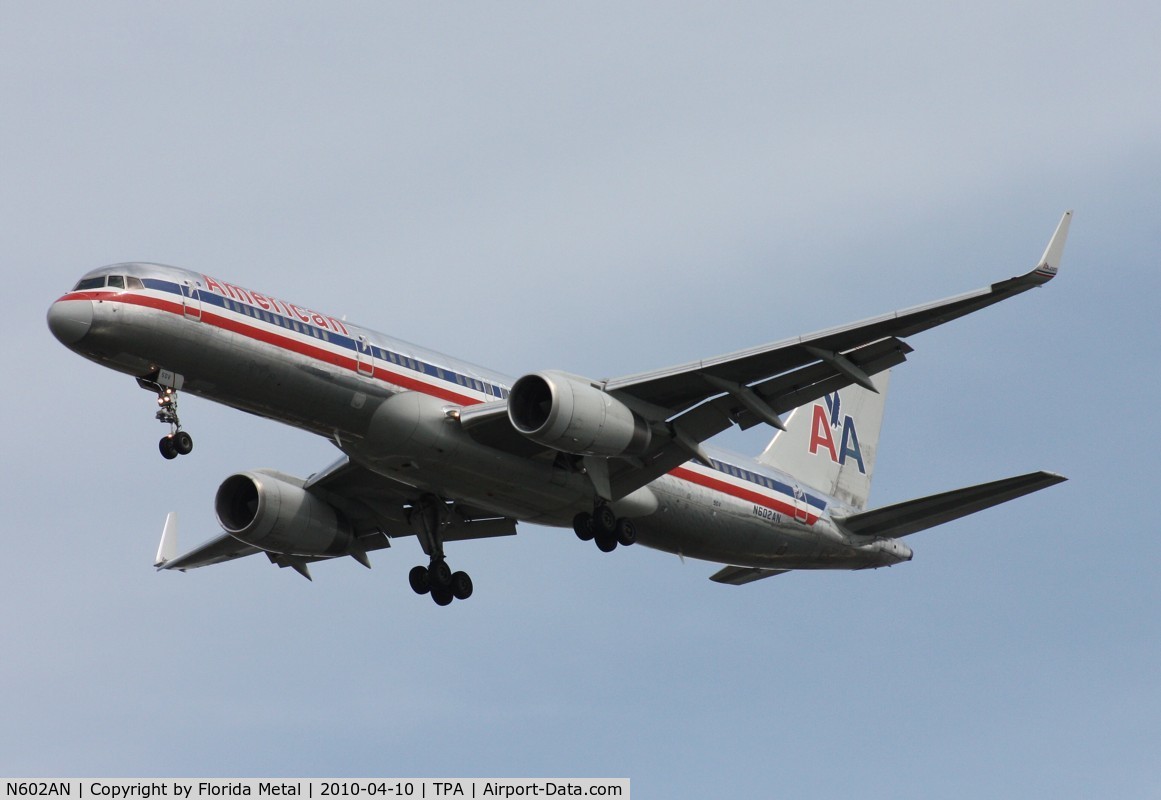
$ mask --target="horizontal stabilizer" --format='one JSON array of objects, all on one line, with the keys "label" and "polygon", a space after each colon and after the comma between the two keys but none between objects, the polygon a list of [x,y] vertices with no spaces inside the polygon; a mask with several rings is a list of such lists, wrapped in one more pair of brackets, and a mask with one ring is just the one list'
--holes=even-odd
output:
[{"label": "horizontal stabilizer", "polygon": [[710,577],[712,581],[725,584],[736,585],[742,585],[766,578],[783,574],[790,571],[782,569],[770,569],[734,566],[727,566]]},{"label": "horizontal stabilizer", "polygon": [[897,538],[930,528],[1000,504],[1067,480],[1063,475],[1041,471],[955,490],[878,508],[844,517],[835,517],[834,522],[846,532],[856,535]]}]

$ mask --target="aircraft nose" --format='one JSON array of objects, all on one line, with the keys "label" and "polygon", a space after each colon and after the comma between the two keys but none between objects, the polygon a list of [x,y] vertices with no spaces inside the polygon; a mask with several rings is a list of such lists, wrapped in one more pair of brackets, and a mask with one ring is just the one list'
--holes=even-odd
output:
[{"label": "aircraft nose", "polygon": [[83,299],[72,299],[56,301],[48,311],[47,318],[48,326],[55,337],[63,344],[67,346],[75,344],[85,337],[89,331],[93,320],[93,304],[91,300]]}]

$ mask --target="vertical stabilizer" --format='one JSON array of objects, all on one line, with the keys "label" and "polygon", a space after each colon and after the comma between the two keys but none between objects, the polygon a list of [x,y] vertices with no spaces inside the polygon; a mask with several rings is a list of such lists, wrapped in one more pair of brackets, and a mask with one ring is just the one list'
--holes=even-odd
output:
[{"label": "vertical stabilizer", "polygon": [[868,501],[889,379],[889,369],[871,378],[877,393],[854,384],[794,410],[786,422],[786,430],[777,434],[757,460],[788,474],[804,484],[824,492],[857,509],[864,509]]}]

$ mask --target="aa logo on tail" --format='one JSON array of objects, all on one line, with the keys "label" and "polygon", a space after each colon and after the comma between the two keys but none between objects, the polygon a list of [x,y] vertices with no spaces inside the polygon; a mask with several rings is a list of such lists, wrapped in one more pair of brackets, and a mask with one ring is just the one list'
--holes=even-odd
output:
[{"label": "aa logo on tail", "polygon": [[[854,420],[851,416],[841,414],[841,402],[839,392],[825,395],[826,408],[816,403],[813,407],[809,452],[817,455],[821,449],[835,464],[844,465],[849,457],[854,460],[861,474],[866,474]],[[841,429],[838,447],[836,447],[836,433]]]}]

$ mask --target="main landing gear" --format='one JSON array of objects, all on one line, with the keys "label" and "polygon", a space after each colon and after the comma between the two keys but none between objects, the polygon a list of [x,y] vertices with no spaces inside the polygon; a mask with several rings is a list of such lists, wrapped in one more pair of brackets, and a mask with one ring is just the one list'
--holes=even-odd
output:
[{"label": "main landing gear", "polygon": [[428,566],[418,565],[409,572],[410,587],[418,594],[430,594],[436,604],[442,606],[449,605],[453,599],[467,600],[473,592],[473,585],[469,575],[462,571],[453,572],[446,562],[443,550],[443,530],[447,525],[447,504],[435,495],[424,495],[411,512],[419,515],[420,528],[417,533],[424,551],[431,558]]},{"label": "main landing gear", "polygon": [[170,425],[170,433],[160,439],[158,444],[161,455],[169,461],[180,455],[186,455],[193,451],[193,440],[190,434],[182,430],[177,408],[178,395],[177,390],[181,384],[181,377],[171,373],[162,373],[173,386],[167,386],[146,378],[138,378],[138,384],[143,388],[157,393],[158,410],[154,416],[158,421]]},{"label": "main landing gear", "polygon": [[605,504],[596,505],[593,514],[585,512],[577,514],[573,520],[573,530],[582,541],[595,540],[597,547],[603,552],[612,552],[618,545],[629,546],[635,543],[637,539],[636,527],[632,520],[625,518],[617,518],[611,507]]},{"label": "main landing gear", "polygon": [[470,577],[466,572],[460,571],[453,572],[444,559],[432,559],[429,566],[418,565],[412,568],[408,576],[411,587],[417,594],[430,594],[437,605],[444,606],[449,605],[453,599],[465,600],[470,597],[473,591],[473,585]]}]

